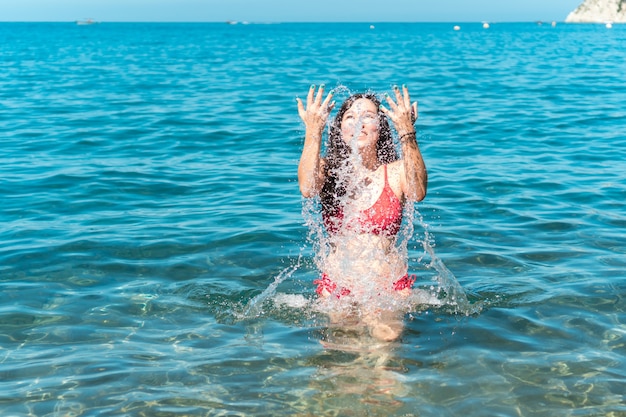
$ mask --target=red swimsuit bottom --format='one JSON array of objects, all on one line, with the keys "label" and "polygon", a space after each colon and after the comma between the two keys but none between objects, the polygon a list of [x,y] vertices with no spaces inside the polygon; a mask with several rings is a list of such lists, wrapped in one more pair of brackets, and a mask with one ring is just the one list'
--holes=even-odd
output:
[{"label": "red swimsuit bottom", "polygon": [[[326,273],[322,273],[322,277],[312,282],[317,285],[316,292],[319,295],[323,295],[324,291],[327,291],[332,294],[337,290],[337,284],[330,279]],[[406,289],[411,289],[417,277],[413,274],[411,275],[407,274],[393,284],[392,287],[394,291],[400,291]],[[342,287],[336,293],[336,297],[339,298],[350,294],[350,289]]]}]

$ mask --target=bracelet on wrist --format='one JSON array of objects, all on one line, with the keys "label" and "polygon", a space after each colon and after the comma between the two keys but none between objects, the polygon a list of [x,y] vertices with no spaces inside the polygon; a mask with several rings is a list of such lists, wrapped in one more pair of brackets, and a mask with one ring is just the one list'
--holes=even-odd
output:
[{"label": "bracelet on wrist", "polygon": [[405,142],[405,138],[410,137],[416,138],[416,132],[408,132],[410,133],[406,133],[400,136],[399,139],[401,143]]}]

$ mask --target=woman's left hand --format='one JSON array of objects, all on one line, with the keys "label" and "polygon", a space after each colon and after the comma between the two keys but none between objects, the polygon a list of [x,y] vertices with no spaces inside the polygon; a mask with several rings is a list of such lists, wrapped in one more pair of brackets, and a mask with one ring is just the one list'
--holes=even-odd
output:
[{"label": "woman's left hand", "polygon": [[417,102],[411,103],[407,86],[402,86],[402,92],[397,86],[393,86],[396,102],[387,93],[385,96],[387,102],[390,108],[389,109],[382,105],[381,106],[381,111],[389,117],[393,123],[399,136],[409,133],[414,133],[415,131],[414,124],[418,116],[418,111]]},{"label": "woman's left hand", "polygon": [[417,102],[411,103],[407,87],[403,85],[402,92],[394,85],[395,101],[387,95],[386,100],[390,108],[388,109],[381,105],[381,111],[391,119],[399,136],[398,138],[402,145],[402,161],[401,187],[404,195],[409,201],[421,201],[426,195],[428,177],[425,165],[418,144],[414,124],[417,118]]}]

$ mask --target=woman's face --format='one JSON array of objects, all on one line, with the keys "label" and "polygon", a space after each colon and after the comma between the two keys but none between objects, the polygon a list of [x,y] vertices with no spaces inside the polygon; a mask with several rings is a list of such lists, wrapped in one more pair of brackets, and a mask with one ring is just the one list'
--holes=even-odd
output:
[{"label": "woman's face", "polygon": [[369,146],[375,146],[379,136],[379,124],[378,109],[374,102],[366,98],[360,98],[355,101],[348,109],[343,116],[341,122],[341,129],[343,140],[349,145],[356,144],[360,150]]}]

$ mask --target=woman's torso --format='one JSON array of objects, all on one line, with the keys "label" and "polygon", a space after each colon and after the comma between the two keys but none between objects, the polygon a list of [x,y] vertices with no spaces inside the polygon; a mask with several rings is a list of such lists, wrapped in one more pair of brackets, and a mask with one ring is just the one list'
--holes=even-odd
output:
[{"label": "woman's torso", "polygon": [[383,235],[391,239],[400,231],[403,209],[403,200],[397,172],[397,165],[388,165],[382,165],[374,172],[362,174],[356,173],[351,183],[347,185],[346,195],[340,198],[336,204],[332,213],[323,212],[324,225],[330,234],[368,234]]},{"label": "woman's torso", "polygon": [[365,183],[354,198],[347,197],[339,216],[333,217],[325,216],[325,224],[327,228],[329,241],[329,250],[323,261],[322,270],[339,284],[352,288],[357,284],[364,281],[375,283],[380,286],[386,286],[407,273],[406,256],[401,256],[402,248],[396,247],[396,236],[399,232],[402,219],[403,202],[397,162],[382,166],[368,176],[370,184]]}]

